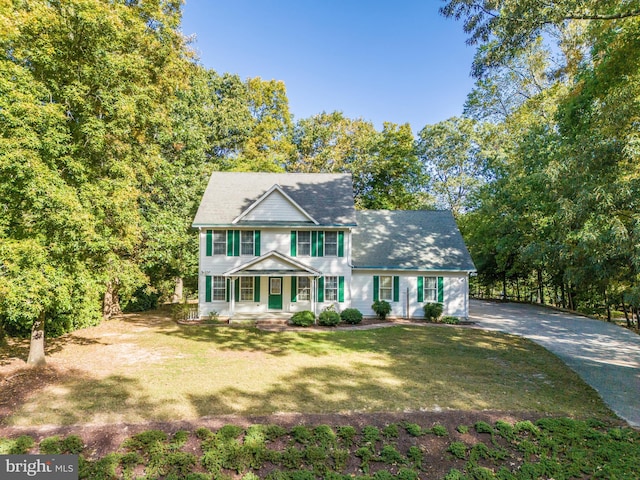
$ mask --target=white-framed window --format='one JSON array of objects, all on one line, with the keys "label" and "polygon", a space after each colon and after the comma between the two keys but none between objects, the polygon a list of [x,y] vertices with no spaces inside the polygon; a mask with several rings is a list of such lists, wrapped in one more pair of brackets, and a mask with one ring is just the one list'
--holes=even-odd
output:
[{"label": "white-framed window", "polygon": [[239,296],[240,301],[254,301],[254,277],[240,277],[240,298]]},{"label": "white-framed window", "polygon": [[309,277],[297,277],[297,301],[306,301],[310,300],[310,292],[311,284]]},{"label": "white-framed window", "polygon": [[379,276],[379,299],[387,301],[393,301],[393,276]]},{"label": "white-framed window", "polygon": [[324,301],[338,301],[338,276],[326,276],[324,280]]},{"label": "white-framed window", "polygon": [[221,276],[214,276],[212,280],[212,301],[226,301],[226,281],[225,277]]},{"label": "white-framed window", "polygon": [[241,234],[241,249],[240,254],[244,256],[254,256],[254,231],[244,231],[244,230],[240,232]]},{"label": "white-framed window", "polygon": [[297,231],[297,256],[311,256],[311,231]]},{"label": "white-framed window", "polygon": [[324,232],[324,256],[338,256],[338,236],[337,232]]},{"label": "white-framed window", "polygon": [[424,277],[423,285],[424,297],[423,297],[425,302],[437,302],[438,296],[438,288],[437,277],[433,276],[434,277]]},{"label": "white-framed window", "polygon": [[227,251],[227,234],[226,230],[213,230],[213,255],[226,255]]}]

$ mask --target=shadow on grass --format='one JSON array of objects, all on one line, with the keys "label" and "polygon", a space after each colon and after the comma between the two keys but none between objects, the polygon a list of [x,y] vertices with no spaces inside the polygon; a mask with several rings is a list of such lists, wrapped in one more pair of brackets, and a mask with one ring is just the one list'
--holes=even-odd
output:
[{"label": "shadow on grass", "polygon": [[145,394],[143,385],[136,379],[120,375],[113,375],[106,378],[93,378],[84,371],[73,369],[60,369],[53,366],[39,368],[27,367],[19,371],[3,382],[0,398],[0,416],[2,424],[33,425],[43,424],[70,425],[80,423],[108,423],[113,420],[135,416],[143,419],[154,414],[158,405]]},{"label": "shadow on grass", "polygon": [[[66,334],[62,336],[54,338],[46,338],[45,345],[45,355],[49,356],[64,350],[67,346],[76,345],[84,346],[87,345],[104,345],[101,341],[81,336],[75,332]],[[3,345],[0,349],[0,367],[8,365],[12,363],[17,359],[26,362],[29,353],[30,343],[30,339],[16,338],[9,338],[6,345]]]},{"label": "shadow on grass", "polygon": [[[399,326],[374,330],[291,331],[269,332],[248,328],[191,326],[180,326],[159,315],[148,321],[141,315],[132,315],[124,320],[131,329],[127,331],[129,343],[138,328],[156,348],[163,348],[165,335],[176,339],[171,348],[190,355],[168,357],[166,364],[139,369],[134,365],[100,379],[85,371],[51,369],[45,376],[11,380],[14,391],[0,390],[0,414],[12,424],[57,424],[159,421],[225,414],[258,415],[280,412],[324,413],[393,411],[447,408],[467,410],[490,409],[546,412],[556,414],[609,416],[595,393],[558,359],[542,348],[518,337],[472,329]],[[248,352],[260,352],[258,356],[244,354]],[[243,355],[228,355],[236,351]]]}]

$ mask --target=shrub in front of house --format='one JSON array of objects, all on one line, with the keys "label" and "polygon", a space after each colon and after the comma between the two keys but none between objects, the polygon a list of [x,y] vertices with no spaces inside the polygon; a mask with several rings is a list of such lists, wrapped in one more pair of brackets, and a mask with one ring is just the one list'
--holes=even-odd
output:
[{"label": "shrub in front of house", "polygon": [[445,324],[453,325],[457,325],[460,323],[460,319],[458,317],[452,316],[444,316],[441,318],[441,322]]},{"label": "shrub in front of house", "polygon": [[357,324],[361,322],[363,318],[363,314],[359,310],[355,308],[347,308],[340,313],[340,317],[343,322],[350,324]]},{"label": "shrub in front of house", "polygon": [[326,326],[336,326],[340,321],[340,314],[334,310],[327,309],[321,312],[319,316],[319,322],[318,320],[319,325]]},{"label": "shrub in front of house", "polygon": [[425,320],[432,322],[437,322],[443,312],[443,305],[440,303],[426,303],[423,307],[424,314]]},{"label": "shrub in front of house", "polygon": [[306,310],[304,311],[296,312],[291,318],[291,323],[296,326],[307,327],[315,323],[315,315],[310,311]]},{"label": "shrub in front of house", "polygon": [[390,303],[384,300],[376,300],[372,306],[373,311],[377,314],[380,319],[384,320],[391,311],[391,307]]}]

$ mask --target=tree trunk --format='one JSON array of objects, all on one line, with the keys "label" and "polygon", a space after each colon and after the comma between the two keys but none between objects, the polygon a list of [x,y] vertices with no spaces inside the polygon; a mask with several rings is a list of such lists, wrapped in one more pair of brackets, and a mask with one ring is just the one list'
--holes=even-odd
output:
[{"label": "tree trunk", "polygon": [[117,289],[118,280],[108,282],[106,286],[106,290],[103,299],[103,320],[108,320],[114,316],[119,315],[123,312],[120,307],[118,294]]},{"label": "tree trunk", "polygon": [[632,319],[629,318],[629,316],[624,299],[622,301],[622,307],[626,321],[627,327],[628,328],[630,329],[632,325]]},{"label": "tree trunk", "polygon": [[45,312],[43,310],[38,319],[35,320],[32,327],[29,353],[27,361],[28,364],[34,366],[43,366],[46,364],[44,347],[44,342],[45,334],[44,330],[45,326]]},{"label": "tree trunk", "polygon": [[561,302],[562,308],[566,308],[565,288],[565,286],[564,281],[562,281],[560,287],[561,285]]},{"label": "tree trunk", "polygon": [[539,298],[539,303],[543,304],[545,303],[544,296],[543,282],[542,271],[541,269],[537,269],[538,294]]},{"label": "tree trunk", "polygon": [[179,303],[182,301],[183,297],[183,278],[181,277],[175,277],[174,281],[175,279],[174,293],[172,297],[172,303]]}]

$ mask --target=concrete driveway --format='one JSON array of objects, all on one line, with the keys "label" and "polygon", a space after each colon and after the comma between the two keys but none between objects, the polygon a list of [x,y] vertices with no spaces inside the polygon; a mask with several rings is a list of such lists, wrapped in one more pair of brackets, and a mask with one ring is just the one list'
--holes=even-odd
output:
[{"label": "concrete driveway", "polygon": [[541,345],[559,357],[599,393],[608,406],[621,418],[636,427],[640,426],[640,336],[612,324],[579,316],[530,305],[491,302],[472,300],[470,304],[470,318],[482,328],[500,331],[525,337]]}]

